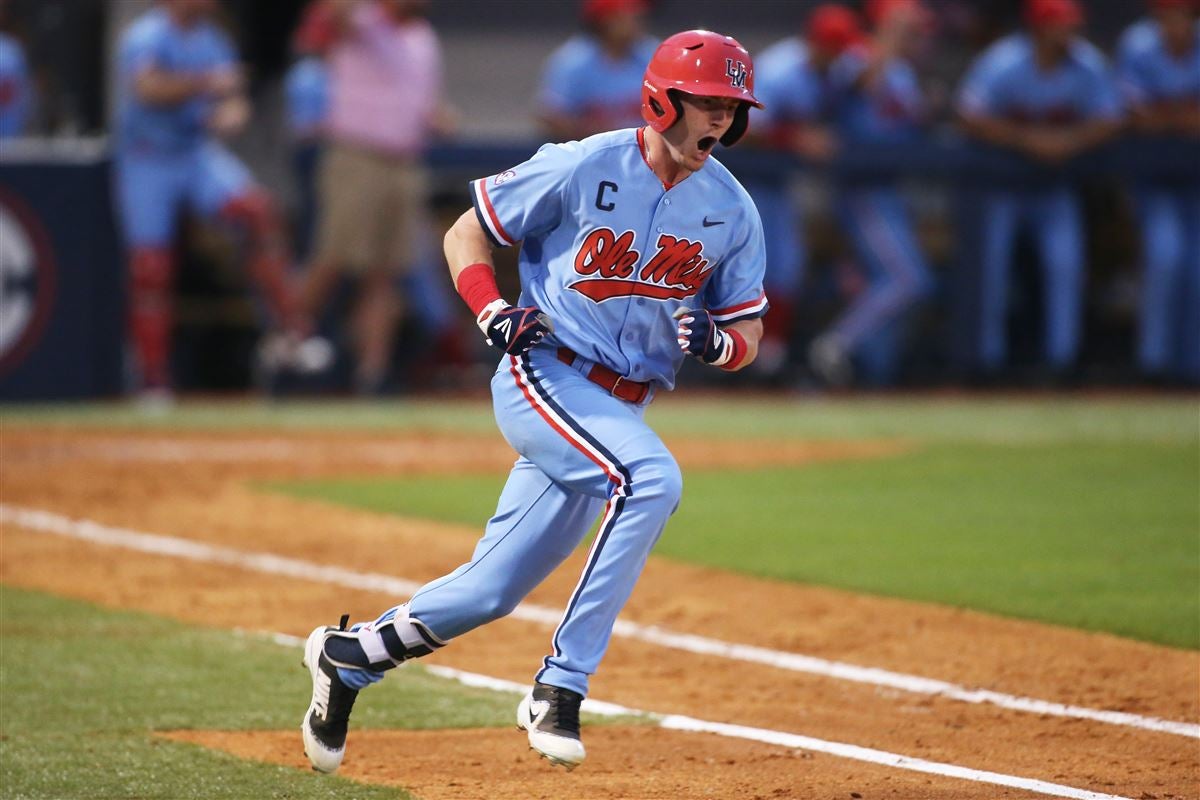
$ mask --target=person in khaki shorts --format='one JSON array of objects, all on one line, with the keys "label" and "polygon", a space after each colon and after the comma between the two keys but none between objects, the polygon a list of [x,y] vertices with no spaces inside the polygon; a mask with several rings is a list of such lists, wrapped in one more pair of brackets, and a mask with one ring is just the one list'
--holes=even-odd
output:
[{"label": "person in khaki shorts", "polygon": [[326,132],[328,148],[321,166],[318,187],[320,216],[315,254],[304,276],[301,302],[315,319],[340,275],[349,274],[358,281],[358,298],[351,327],[356,353],[355,389],[366,394],[380,391],[387,377],[396,326],[402,310],[402,299],[396,289],[397,280],[415,269],[420,242],[429,232],[427,177],[421,158],[433,133],[449,130],[449,113],[441,107],[442,55],[434,29],[423,16],[428,0],[316,0],[298,35],[317,51],[326,53],[330,76],[330,107]]}]

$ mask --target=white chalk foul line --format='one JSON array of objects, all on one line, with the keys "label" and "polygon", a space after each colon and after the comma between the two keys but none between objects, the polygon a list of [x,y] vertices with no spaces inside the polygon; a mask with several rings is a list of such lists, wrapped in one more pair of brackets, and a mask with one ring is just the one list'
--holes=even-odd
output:
[{"label": "white chalk foul line", "polygon": [[[708,721],[676,714],[664,714],[632,708],[586,697],[582,706],[583,711],[604,716],[631,716],[653,720],[661,728],[690,732],[705,733],[820,753],[900,769],[1025,790],[1041,794],[1078,800],[1131,800],[1121,796],[1108,794],[1027,778],[910,757],[904,755],[779,731]],[[472,687],[520,695],[528,691],[528,685],[444,666],[421,664],[422,668],[434,675]],[[271,639],[283,645],[301,647],[305,643],[302,638],[280,633],[268,634]]]},{"label": "white chalk foul line", "polygon": [[[969,688],[949,682],[719,640],[618,620],[613,635],[693,653],[765,665],[782,669],[977,704],[989,704],[1016,711],[1080,719],[1200,739],[1200,725],[1122,712],[1087,708],[987,690]],[[423,584],[377,573],[367,573],[274,555],[205,544],[186,539],[149,534],[70,518],[49,512],[0,504],[0,523],[11,523],[33,531],[56,534],[116,547],[236,567],[402,597],[414,593]],[[555,626],[560,622],[562,611],[523,603],[510,616]]]}]

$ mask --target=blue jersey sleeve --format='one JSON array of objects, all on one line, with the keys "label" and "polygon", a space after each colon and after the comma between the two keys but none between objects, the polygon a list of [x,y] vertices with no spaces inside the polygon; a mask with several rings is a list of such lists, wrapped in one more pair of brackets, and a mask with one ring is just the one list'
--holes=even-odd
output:
[{"label": "blue jersey sleeve", "polygon": [[829,79],[835,91],[844,92],[854,89],[868,67],[869,54],[862,48],[853,48],[846,51],[831,64],[829,70]]},{"label": "blue jersey sleeve", "polygon": [[1139,44],[1142,32],[1138,26],[1134,26],[1123,34],[1118,44],[1116,55],[1116,64],[1119,89],[1126,101],[1133,105],[1141,105],[1148,101],[1151,84],[1146,73],[1146,68]]},{"label": "blue jersey sleeve", "polygon": [[148,68],[164,66],[169,45],[167,38],[163,34],[163,29],[146,26],[139,26],[130,31],[121,45],[119,57],[119,74],[122,81],[128,86],[139,73]]},{"label": "blue jersey sleeve", "polygon": [[211,54],[211,69],[216,70],[224,70],[236,68],[237,64],[237,54],[232,42],[224,32],[214,26],[211,30],[211,43],[209,47]]},{"label": "blue jersey sleeve", "polygon": [[530,235],[552,229],[561,221],[564,194],[582,154],[579,142],[543,145],[531,159],[513,168],[492,176],[471,182],[472,199],[480,224],[496,246],[510,246]]},{"label": "blue jersey sleeve", "polygon": [[328,78],[325,66],[318,58],[307,58],[296,63],[288,72],[285,81],[287,104],[287,118],[289,129],[294,133],[307,133],[317,128],[324,123],[328,109]]},{"label": "blue jersey sleeve", "polygon": [[1080,62],[1083,66],[1087,77],[1086,82],[1087,88],[1082,97],[1082,111],[1086,116],[1097,119],[1116,119],[1122,114],[1122,104],[1119,96],[1115,74],[1108,61],[1098,49],[1090,45],[1080,44]]},{"label": "blue jersey sleeve", "polygon": [[752,204],[742,227],[744,234],[740,241],[735,244],[715,270],[704,291],[704,304],[715,321],[723,325],[742,320],[760,317],[766,313],[768,305],[763,288],[766,261],[765,244],[761,220]]},{"label": "blue jersey sleeve", "polygon": [[791,40],[786,40],[768,49],[764,54],[756,74],[755,94],[765,107],[761,116],[767,124],[809,121],[817,119],[822,114],[822,90],[820,79],[808,65],[807,52],[801,43]]},{"label": "blue jersey sleeve", "polygon": [[961,113],[979,115],[994,115],[1002,113],[1001,102],[1001,78],[994,54],[989,51],[976,60],[969,69],[960,87],[957,102],[958,109]]}]

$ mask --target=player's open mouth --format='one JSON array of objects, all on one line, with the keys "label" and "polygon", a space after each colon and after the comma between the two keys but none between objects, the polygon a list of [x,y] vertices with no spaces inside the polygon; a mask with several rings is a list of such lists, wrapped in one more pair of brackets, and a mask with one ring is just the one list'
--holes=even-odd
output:
[{"label": "player's open mouth", "polygon": [[717,142],[716,137],[711,136],[707,136],[700,139],[697,144],[698,148],[702,153],[707,154],[714,147]]}]

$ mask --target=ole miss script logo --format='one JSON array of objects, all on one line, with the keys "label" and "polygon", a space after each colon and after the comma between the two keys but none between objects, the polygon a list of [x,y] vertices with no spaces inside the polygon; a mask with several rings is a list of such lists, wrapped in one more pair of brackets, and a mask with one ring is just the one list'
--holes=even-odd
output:
[{"label": "ole miss script logo", "polygon": [[713,270],[702,254],[703,244],[661,233],[656,241],[657,251],[640,270],[635,269],[642,255],[632,247],[635,236],[632,230],[618,235],[606,226],[588,233],[574,259],[574,270],[584,277],[569,286],[597,303],[616,297],[638,296],[659,299],[685,299],[698,293]]}]

